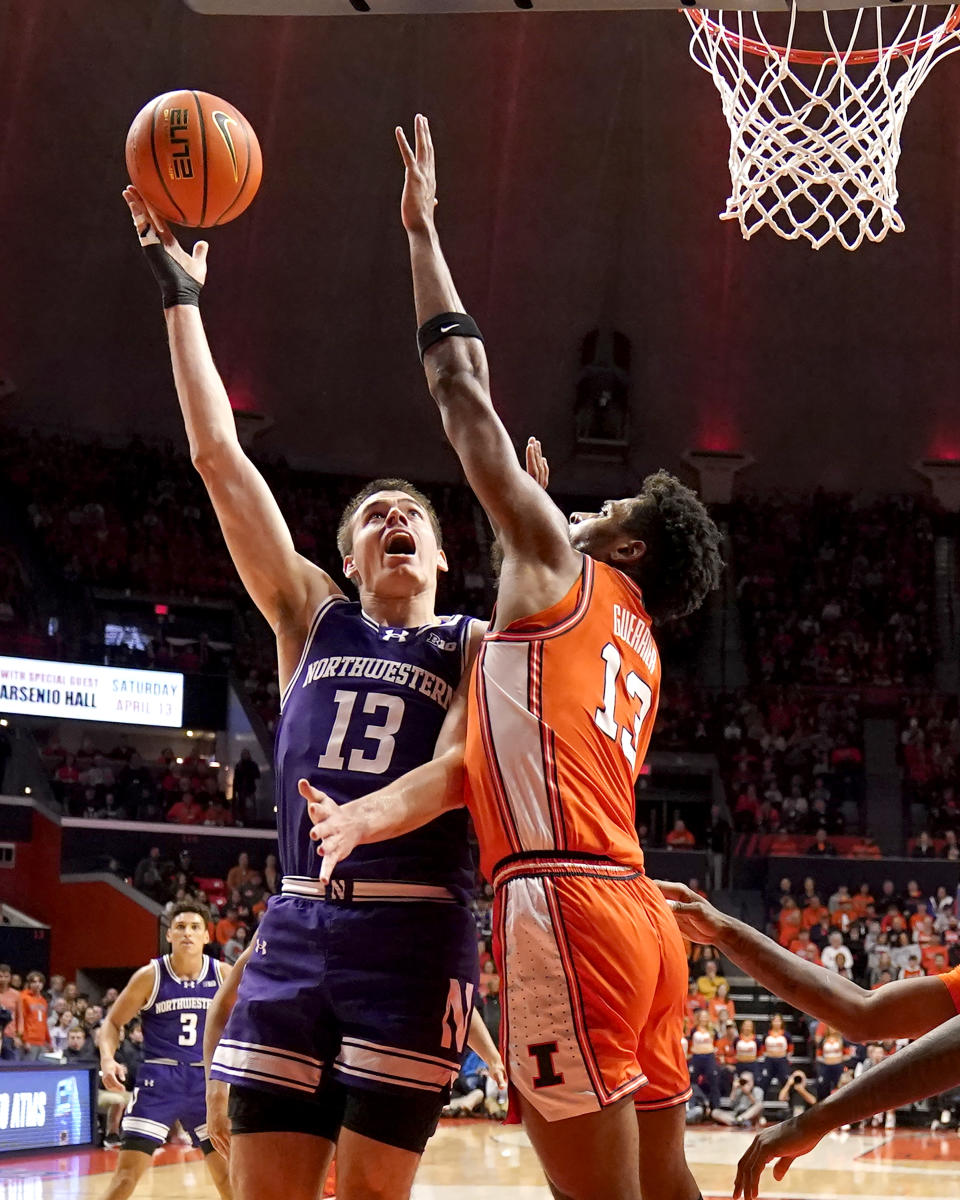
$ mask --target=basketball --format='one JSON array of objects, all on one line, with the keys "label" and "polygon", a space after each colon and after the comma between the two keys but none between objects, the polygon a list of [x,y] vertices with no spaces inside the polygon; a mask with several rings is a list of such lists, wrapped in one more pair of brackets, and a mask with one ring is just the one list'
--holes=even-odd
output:
[{"label": "basketball", "polygon": [[241,214],[257,194],[262,174],[262,156],[257,136],[247,119],[229,102],[205,92],[183,89],[162,94],[145,105],[133,120],[126,138],[125,157],[130,180],[157,214],[176,224],[199,229],[225,224]]}]

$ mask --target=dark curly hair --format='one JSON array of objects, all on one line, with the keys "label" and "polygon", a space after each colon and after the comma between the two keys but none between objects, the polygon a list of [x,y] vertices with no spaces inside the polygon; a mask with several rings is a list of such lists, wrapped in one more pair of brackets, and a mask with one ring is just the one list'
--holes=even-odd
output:
[{"label": "dark curly hair", "polygon": [[657,624],[684,617],[700,607],[708,593],[718,587],[723,564],[720,552],[721,534],[699,497],[670,473],[661,470],[645,478],[632,515],[625,523],[624,529],[646,543],[646,551],[640,560],[625,571],[642,589],[646,610]]}]

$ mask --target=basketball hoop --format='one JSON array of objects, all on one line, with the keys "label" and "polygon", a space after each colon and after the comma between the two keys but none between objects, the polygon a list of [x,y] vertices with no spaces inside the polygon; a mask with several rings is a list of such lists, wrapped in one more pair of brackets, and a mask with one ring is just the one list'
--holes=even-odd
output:
[{"label": "basketball hoop", "polygon": [[873,20],[864,21],[865,9],[855,12],[849,37],[839,38],[831,23],[838,13],[821,12],[827,49],[802,51],[794,43],[798,7],[793,0],[785,44],[774,44],[762,29],[759,13],[683,10],[692,28],[691,56],[714,80],[731,133],[729,162],[733,187],[721,219],[738,221],[745,240],[766,225],[786,239],[806,238],[816,250],[835,238],[847,250],[856,250],[866,238],[877,243],[906,227],[897,209],[897,175],[901,130],[910,101],[936,63],[960,48],[960,4],[955,5],[939,26],[928,20],[928,6],[912,5],[903,15],[896,37],[886,44],[881,8],[876,8],[876,48],[861,45]]}]

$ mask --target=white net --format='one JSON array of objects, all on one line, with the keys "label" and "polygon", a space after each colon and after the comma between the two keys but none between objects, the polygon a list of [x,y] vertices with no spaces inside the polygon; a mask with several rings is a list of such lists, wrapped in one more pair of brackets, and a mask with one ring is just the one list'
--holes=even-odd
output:
[{"label": "white net", "polygon": [[[691,57],[713,77],[731,133],[729,162],[733,187],[721,219],[737,219],[745,239],[767,225],[786,239],[806,238],[816,250],[835,238],[848,250],[856,250],[865,238],[880,243],[890,231],[902,232],[905,225],[898,211],[897,167],[901,150],[901,131],[910,101],[935,64],[960,47],[960,5],[939,25],[929,18],[927,5],[895,10],[899,29],[894,39],[883,29],[883,9],[844,14],[851,29],[839,44],[830,18],[838,25],[838,14],[822,13],[827,48],[816,51],[799,50],[793,45],[798,14],[794,3],[784,44],[773,45],[761,28],[760,13],[684,10],[692,29]],[[869,50],[862,49],[875,17],[877,38]]]}]

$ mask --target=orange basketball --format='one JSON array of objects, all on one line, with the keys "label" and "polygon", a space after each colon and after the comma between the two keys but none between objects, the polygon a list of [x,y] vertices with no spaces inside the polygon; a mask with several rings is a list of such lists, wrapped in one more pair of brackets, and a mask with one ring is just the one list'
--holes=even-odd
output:
[{"label": "orange basketball", "polygon": [[258,140],[252,126],[232,104],[208,93],[181,89],[160,95],[146,104],[133,121],[126,138],[125,157],[130,180],[157,213],[173,223],[190,227],[211,227],[231,221],[246,209],[258,190],[262,172],[262,157]]}]

